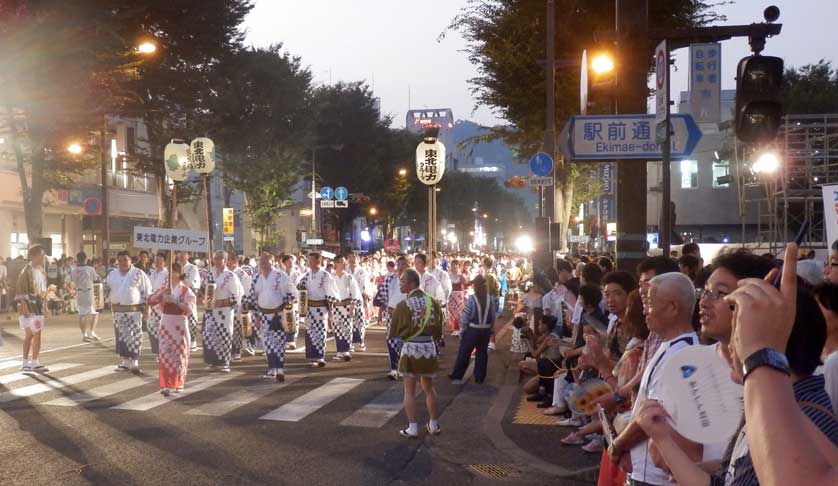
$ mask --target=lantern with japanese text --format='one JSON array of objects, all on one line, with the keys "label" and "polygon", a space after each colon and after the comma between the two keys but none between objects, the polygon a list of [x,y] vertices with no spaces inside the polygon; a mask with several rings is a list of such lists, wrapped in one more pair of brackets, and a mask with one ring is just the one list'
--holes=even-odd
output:
[{"label": "lantern with japanese text", "polygon": [[166,175],[173,180],[179,182],[186,180],[190,172],[189,154],[190,148],[189,144],[172,142],[166,145],[164,152],[164,163]]},{"label": "lantern with japanese text", "polygon": [[445,170],[445,146],[435,138],[431,137],[427,137],[417,146],[416,155],[416,172],[419,179],[424,185],[436,185],[441,179]]},{"label": "lantern with japanese text", "polygon": [[190,146],[191,152],[191,157],[192,167],[198,174],[206,174],[211,173],[214,169],[215,164],[214,157],[214,143],[210,138],[203,137],[193,139]]}]

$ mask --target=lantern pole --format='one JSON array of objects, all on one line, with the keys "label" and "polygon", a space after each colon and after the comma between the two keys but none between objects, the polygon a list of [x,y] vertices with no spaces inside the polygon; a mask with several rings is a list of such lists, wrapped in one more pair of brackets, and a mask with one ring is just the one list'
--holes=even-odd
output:
[{"label": "lantern pole", "polygon": [[213,252],[213,229],[211,207],[211,197],[209,179],[210,173],[205,173],[203,176],[203,185],[206,196],[206,218],[208,226],[208,260],[212,258]]}]

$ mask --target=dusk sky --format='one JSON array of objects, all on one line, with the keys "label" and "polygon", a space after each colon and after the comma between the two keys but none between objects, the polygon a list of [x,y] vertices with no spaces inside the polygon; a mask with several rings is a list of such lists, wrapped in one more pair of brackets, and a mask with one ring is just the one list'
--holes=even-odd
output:
[{"label": "dusk sky", "polygon": [[[466,42],[454,32],[448,32],[443,40],[437,41],[438,36],[468,0],[256,0],[256,6],[245,23],[248,33],[247,42],[258,47],[281,42],[287,51],[302,58],[304,64],[310,66],[317,83],[366,80],[381,99],[383,112],[394,115],[394,126],[402,127],[409,100],[411,108],[451,108],[458,119],[469,119],[488,125],[503,123],[488,107],[479,107],[476,111],[467,80],[477,73],[462,51]],[[735,4],[719,7],[718,11],[728,17],[726,24],[744,24],[761,21],[763,8],[772,4],[781,8],[782,35],[768,40],[764,54],[784,57],[787,66],[798,66],[835,56],[838,37],[835,21],[838,16],[838,0],[738,0]],[[734,88],[736,62],[749,53],[746,39],[736,39],[722,43],[723,88]],[[687,90],[686,49],[675,53],[678,71],[673,74],[673,100],[678,90]]]}]

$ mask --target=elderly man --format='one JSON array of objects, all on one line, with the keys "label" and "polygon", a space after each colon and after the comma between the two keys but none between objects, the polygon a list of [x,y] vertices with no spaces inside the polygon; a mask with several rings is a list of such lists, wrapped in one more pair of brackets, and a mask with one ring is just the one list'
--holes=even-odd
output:
[{"label": "elderly man", "polygon": [[349,254],[348,259],[348,272],[352,275],[356,282],[362,297],[362,301],[357,303],[355,307],[352,329],[352,341],[350,351],[354,351],[357,343],[360,351],[366,351],[365,338],[365,329],[367,325],[366,310],[367,293],[368,289],[369,273],[365,266],[358,264],[358,254],[354,252]]},{"label": "elderly man", "polygon": [[[244,335],[244,321],[249,321],[251,317],[250,310],[245,308],[247,306],[242,298],[242,304],[234,308],[234,324],[232,344],[232,362],[240,362],[242,351]],[[242,295],[247,296],[250,291],[252,283],[252,276],[249,268],[245,268],[239,265],[239,260],[240,256],[233,251],[228,254],[227,264],[227,268],[237,276],[242,286]]]},{"label": "elderly man", "polygon": [[146,303],[151,291],[151,283],[148,277],[142,270],[133,266],[130,254],[123,250],[117,254],[117,269],[109,273],[105,282],[105,292],[111,305],[116,337],[116,351],[122,360],[117,367],[117,371],[126,371],[130,369],[134,374],[141,374],[138,362],[142,339],[142,315],[147,312]]},{"label": "elderly man", "polygon": [[248,305],[254,312],[255,329],[264,344],[268,368],[263,377],[267,379],[275,379],[279,382],[284,382],[284,364],[285,344],[293,323],[283,320],[283,316],[286,306],[292,299],[291,285],[287,274],[279,269],[273,267],[273,255],[267,251],[263,251],[260,257],[258,270],[254,276],[247,301]]},{"label": "elderly man", "polygon": [[641,486],[650,485],[661,486],[669,484],[667,473],[655,465],[649,451],[649,440],[637,421],[640,406],[646,399],[657,399],[666,385],[661,372],[666,362],[684,348],[698,343],[698,337],[692,328],[692,318],[696,302],[695,287],[688,277],[680,273],[665,273],[652,278],[648,283],[648,295],[644,304],[644,311],[649,329],[659,334],[662,341],[656,352],[649,361],[643,373],[638,394],[632,414],[632,420],[619,436],[615,438],[609,451],[612,460],[616,465],[626,458],[630,458],[631,470],[631,484]]},{"label": "elderly man", "polygon": [[306,357],[311,363],[312,367],[325,367],[325,344],[328,325],[331,315],[330,306],[334,304],[337,298],[331,275],[325,270],[321,268],[321,255],[315,251],[308,255],[309,271],[301,279],[297,286],[298,290],[305,290],[307,297],[306,332]]},{"label": "elderly man", "polygon": [[430,419],[426,429],[430,435],[437,435],[441,432],[438,422],[439,413],[436,392],[433,382],[439,366],[435,343],[442,335],[442,314],[439,304],[425,292],[419,290],[420,282],[419,274],[411,269],[406,269],[400,277],[400,292],[407,296],[404,301],[399,302],[394,310],[388,334],[389,339],[397,338],[403,343],[398,368],[404,376],[404,407],[409,426],[399,432],[403,437],[418,438],[418,431],[415,409],[416,381],[421,380]]},{"label": "elderly man", "polygon": [[230,364],[232,357],[233,326],[235,322],[234,309],[240,305],[243,294],[242,284],[236,274],[226,267],[227,253],[223,251],[215,251],[213,258],[213,268],[206,274],[208,289],[210,284],[214,285],[211,295],[207,292],[203,324],[204,360],[211,371],[219,370],[226,373],[230,372]]},{"label": "elderly man", "polygon": [[[196,296],[199,295],[201,284],[200,274],[197,266],[189,262],[190,252],[182,251],[177,254],[177,260],[182,269],[182,273],[186,275],[186,283],[192,290]],[[188,317],[190,335],[192,340],[191,347],[191,351],[197,351],[198,346],[197,341],[198,331],[197,316],[193,314]]]}]

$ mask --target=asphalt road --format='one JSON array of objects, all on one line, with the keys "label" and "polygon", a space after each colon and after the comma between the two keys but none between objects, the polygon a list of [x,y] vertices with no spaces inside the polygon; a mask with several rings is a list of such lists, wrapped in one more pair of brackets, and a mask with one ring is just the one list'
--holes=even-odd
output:
[{"label": "asphalt road", "polygon": [[[506,369],[490,360],[490,376],[485,385],[453,386],[447,378],[437,380],[442,411],[440,436],[406,440],[397,433],[407,422],[401,407],[401,384],[386,379],[387,362],[383,328],[373,327],[368,331],[368,351],[356,354],[351,362],[329,363],[325,369],[309,369],[303,353],[286,353],[287,382],[283,386],[259,378],[265,367],[263,357],[247,357],[228,375],[204,371],[200,351],[193,354],[184,396],[168,401],[157,394],[156,365],[147,351],[140,362],[147,375],[141,378],[113,371],[115,360],[109,316],[104,314],[100,333],[104,342],[81,345],[71,318],[47,324],[42,362],[54,370],[46,375],[21,375],[17,367],[20,334],[13,320],[1,322],[5,344],[0,350],[0,484],[5,485],[216,485],[276,485],[495,484],[590,484],[562,478],[535,467],[498,444],[492,421]],[[452,366],[457,340],[450,337],[443,355],[443,377]],[[482,465],[504,479],[490,479],[473,465]],[[420,425],[428,421],[420,395]],[[508,410],[501,402],[498,425]],[[327,352],[334,352],[334,342],[328,343]]]}]

